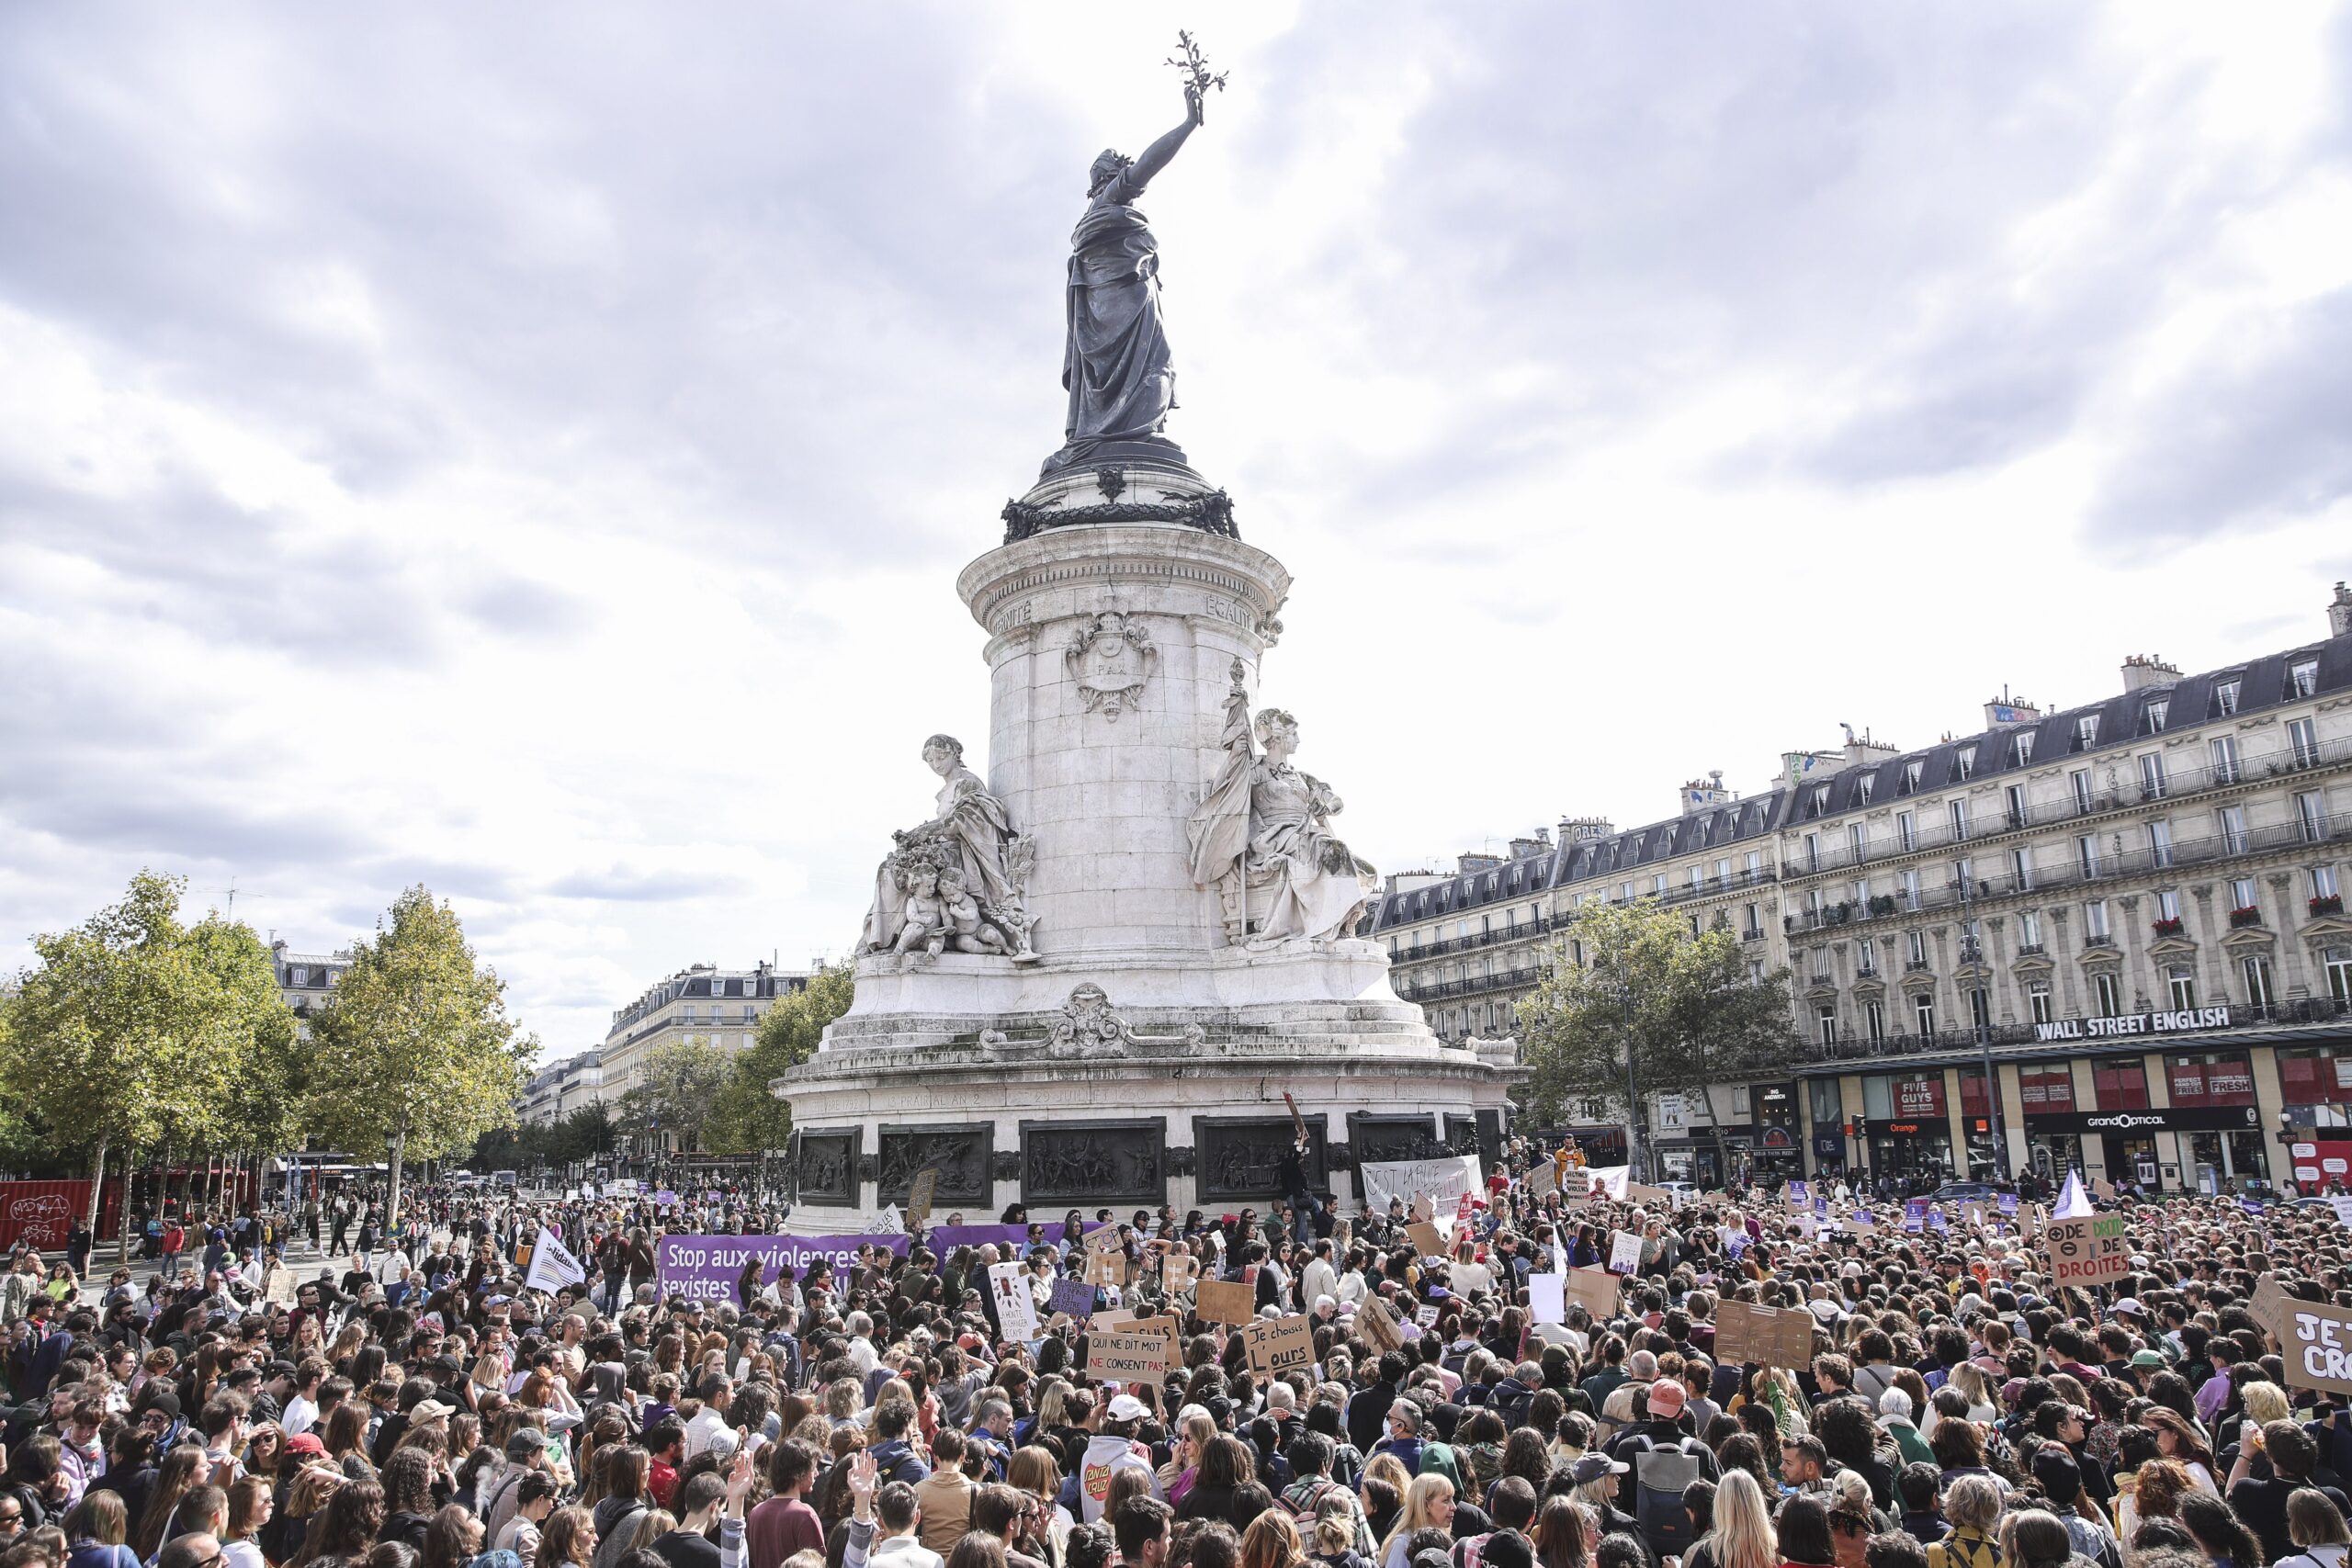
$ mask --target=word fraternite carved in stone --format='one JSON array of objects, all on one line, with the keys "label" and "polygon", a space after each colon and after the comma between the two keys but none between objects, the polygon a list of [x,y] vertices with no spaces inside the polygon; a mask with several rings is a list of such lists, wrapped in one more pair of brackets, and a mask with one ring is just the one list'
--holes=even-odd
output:
[{"label": "word fraternite carved in stone", "polygon": [[1223,743],[1227,758],[1188,823],[1194,882],[1217,892],[1228,944],[1261,950],[1294,942],[1348,937],[1377,884],[1374,871],[1331,831],[1329,819],[1343,805],[1329,785],[1290,764],[1298,740],[1298,723],[1284,710],[1266,708],[1250,723],[1245,666],[1237,659],[1231,668]]},{"label": "word fraternite carved in stone", "polygon": [[1095,615],[1075,635],[1064,657],[1086,712],[1102,712],[1107,720],[1114,723],[1123,712],[1135,705],[1160,655],[1142,625],[1114,609]]},{"label": "word fraternite carved in stone", "polygon": [[895,848],[877,869],[876,892],[856,952],[861,955],[880,953],[936,955],[945,951],[1007,955],[1018,964],[1037,962],[1025,902],[1026,883],[1035,859],[1033,842],[1013,829],[1005,807],[962,761],[963,746],[951,736],[933,735],[923,745],[923,761],[943,779],[933,820],[893,834]]}]

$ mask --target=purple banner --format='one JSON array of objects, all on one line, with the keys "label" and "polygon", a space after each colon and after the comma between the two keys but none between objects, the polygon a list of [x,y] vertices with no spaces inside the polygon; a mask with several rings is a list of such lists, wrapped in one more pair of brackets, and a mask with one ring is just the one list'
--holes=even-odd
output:
[{"label": "purple banner", "polygon": [[[934,1226],[927,1234],[927,1245],[942,1258],[957,1247],[993,1245],[1012,1249],[1010,1258],[1017,1258],[1026,1246],[1027,1227],[1023,1225],[990,1224],[959,1226]],[[1059,1225],[1048,1226],[1048,1236]]]},{"label": "purple banner", "polygon": [[657,1289],[662,1297],[679,1296],[700,1301],[736,1301],[736,1284],[748,1260],[755,1257],[761,1261],[763,1284],[774,1280],[778,1265],[789,1265],[800,1278],[814,1267],[830,1266],[834,1289],[842,1290],[862,1247],[880,1247],[904,1257],[910,1248],[908,1236],[874,1235],[814,1236],[741,1235],[663,1235],[656,1245]]}]

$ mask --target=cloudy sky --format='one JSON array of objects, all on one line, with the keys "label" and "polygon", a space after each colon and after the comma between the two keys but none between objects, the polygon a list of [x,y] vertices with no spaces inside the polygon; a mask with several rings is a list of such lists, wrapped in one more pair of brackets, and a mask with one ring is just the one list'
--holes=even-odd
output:
[{"label": "cloudy sky", "polygon": [[2342,6],[1766,5],[608,6],[7,6],[0,25],[0,965],[155,865],[305,949],[344,942],[413,881],[453,897],[550,1057],[594,1043],[612,1010],[678,965],[842,953],[888,831],[928,809],[922,735],[986,735],[982,645],[952,585],[1059,437],[1060,270],[1094,152],[1138,147],[1181,118],[1171,33],[1189,23],[1233,83],[1150,197],[1183,402],[1170,429],[1299,579],[1263,691],[1305,721],[1303,761],[1347,796],[1349,838],[1385,869],[1444,857],[1575,813],[1651,821],[1699,772],[1763,788],[1783,750],[1836,743],[1841,719],[1907,746],[1967,725],[2001,684],[2054,705],[2103,695],[2132,651],[2202,667],[2313,637],[2352,554],[2352,9]]}]

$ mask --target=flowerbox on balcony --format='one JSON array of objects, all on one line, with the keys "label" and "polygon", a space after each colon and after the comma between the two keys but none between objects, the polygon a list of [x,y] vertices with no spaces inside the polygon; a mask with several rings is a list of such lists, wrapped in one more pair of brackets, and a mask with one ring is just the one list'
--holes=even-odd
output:
[{"label": "flowerbox on balcony", "polygon": [[2152,930],[2158,938],[2179,936],[2184,931],[2184,921],[2180,917],[2159,918],[2152,922]]},{"label": "flowerbox on balcony", "polygon": [[2233,929],[2237,929],[2260,925],[2262,917],[2258,907],[2245,906],[2232,908],[2229,915],[2229,923]]},{"label": "flowerbox on balcony", "polygon": [[2309,901],[2309,913],[2314,917],[2343,914],[2343,899],[2340,893],[2312,897]]}]

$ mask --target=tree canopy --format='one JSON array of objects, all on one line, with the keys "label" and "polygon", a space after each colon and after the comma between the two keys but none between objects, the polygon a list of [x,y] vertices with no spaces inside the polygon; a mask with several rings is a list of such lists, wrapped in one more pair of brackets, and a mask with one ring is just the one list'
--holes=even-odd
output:
[{"label": "tree canopy", "polygon": [[[1694,935],[1684,918],[1645,899],[1629,905],[1586,905],[1554,949],[1533,992],[1518,1004],[1520,1036],[1531,1073],[1528,1110],[1540,1121],[1555,1120],[1571,1100],[1599,1100],[1622,1106],[1627,1091],[1626,1052],[1631,1047],[1637,1094],[1645,1100],[1658,1093],[1687,1094],[1791,1066],[1797,1054],[1785,969],[1755,977],[1743,945],[1723,922]],[[1571,939],[1581,948],[1581,964],[1572,956]]]},{"label": "tree canopy", "polygon": [[514,1123],[514,1104],[537,1050],[537,1038],[520,1035],[505,1010],[503,984],[493,970],[479,964],[454,910],[420,886],[403,892],[378,925],[375,938],[354,943],[352,960],[311,1025],[312,1058],[307,1118],[313,1130],[364,1159],[384,1146],[390,1158],[390,1215],[397,1219],[404,1160],[450,1155],[471,1147],[482,1132]]},{"label": "tree canopy", "polygon": [[773,1094],[770,1082],[814,1055],[825,1028],[848,1010],[854,995],[854,975],[849,964],[821,966],[803,988],[776,1002],[763,1017],[752,1046],[734,1058],[731,1072],[702,1129],[707,1145],[714,1153],[753,1153],[786,1147],[792,1119],[788,1104]]}]

